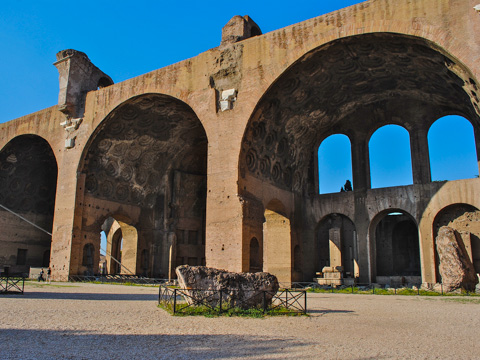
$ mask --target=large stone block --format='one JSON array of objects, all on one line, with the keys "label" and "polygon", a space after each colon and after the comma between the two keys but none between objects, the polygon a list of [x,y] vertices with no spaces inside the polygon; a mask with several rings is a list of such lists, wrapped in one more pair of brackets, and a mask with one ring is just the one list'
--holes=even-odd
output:
[{"label": "large stone block", "polygon": [[[219,303],[220,289],[222,292],[222,302],[227,303],[235,307],[246,308],[259,307],[263,305],[264,295],[267,306],[271,303],[273,297],[278,290],[279,286],[276,276],[265,272],[255,273],[239,273],[201,266],[193,266],[183,265],[176,268],[176,272],[180,288],[184,289],[188,289],[188,294],[193,298],[208,298],[209,305],[215,306]],[[193,299],[187,297],[186,301],[193,304]]]},{"label": "large stone block", "polygon": [[448,226],[442,226],[439,230],[436,240],[436,246],[439,257],[439,270],[442,280],[444,291],[448,292],[460,288],[473,291],[478,281],[473,265],[464,247],[459,234],[455,230]]}]

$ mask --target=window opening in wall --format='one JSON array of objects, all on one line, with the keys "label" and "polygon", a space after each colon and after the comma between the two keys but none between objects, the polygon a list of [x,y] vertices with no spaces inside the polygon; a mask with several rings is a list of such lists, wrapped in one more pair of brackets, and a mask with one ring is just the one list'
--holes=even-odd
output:
[{"label": "window opening in wall", "polygon": [[320,194],[333,193],[344,191],[352,191],[352,173],[351,144],[349,139],[346,135],[340,134],[334,134],[323,140],[319,147],[318,152],[319,191]]},{"label": "window opening in wall", "polygon": [[43,258],[42,265],[44,267],[49,267],[50,265],[50,250],[45,250],[43,254]]},{"label": "window opening in wall", "polygon": [[409,132],[404,128],[397,125],[387,125],[378,129],[371,137],[369,143],[370,172],[371,176],[371,188],[378,188],[408,185],[413,184],[411,154]]},{"label": "window opening in wall", "polygon": [[82,265],[88,268],[84,271],[84,275],[90,275],[88,276],[94,275],[94,253],[95,249],[93,243],[89,243],[84,245],[83,252]]},{"label": "window opening in wall", "polygon": [[249,272],[257,272],[262,271],[263,265],[262,256],[259,242],[258,242],[257,238],[253,237],[250,242],[250,261]]},{"label": "window opening in wall", "polygon": [[105,231],[101,231],[100,235],[100,239],[99,260],[99,273],[102,275],[106,275],[108,274],[107,261],[107,237],[105,233]]},{"label": "window opening in wall", "polygon": [[17,256],[16,265],[26,265],[27,253],[27,249],[17,249]]},{"label": "window opening in wall", "polygon": [[434,122],[430,128],[428,134],[428,142],[431,173],[431,177],[432,181],[455,180],[473,178],[478,177],[479,173],[478,168],[474,133],[472,124],[466,119],[460,116],[452,115],[443,117]]}]

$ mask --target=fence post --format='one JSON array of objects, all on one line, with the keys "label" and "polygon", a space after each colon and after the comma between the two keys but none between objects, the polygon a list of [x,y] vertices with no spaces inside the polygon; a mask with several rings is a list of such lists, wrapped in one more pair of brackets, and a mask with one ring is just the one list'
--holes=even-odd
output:
[{"label": "fence post", "polygon": [[374,295],[375,293],[375,285],[372,285],[373,293]]},{"label": "fence post", "polygon": [[396,290],[397,290],[395,286],[394,288],[394,293],[396,296]]},{"label": "fence post", "polygon": [[351,285],[352,295],[354,292],[354,287],[355,286]]},{"label": "fence post", "polygon": [[263,294],[263,313],[265,314],[267,309],[266,298],[266,292],[264,289]]},{"label": "fence post", "polygon": [[288,294],[289,290],[287,288],[286,291],[286,302],[285,300],[286,309],[289,309],[288,298]]},{"label": "fence post", "polygon": [[219,314],[221,314],[222,310],[222,291],[220,288],[219,293]]},{"label": "fence post", "polygon": [[176,294],[177,296],[176,292],[177,294],[177,289],[174,289],[174,301],[173,312],[175,315],[176,311],[176,296],[177,298]]},{"label": "fence post", "polygon": [[306,291],[302,292],[304,293],[304,314],[308,313],[307,312],[307,293]]},{"label": "fence post", "polygon": [[443,288],[443,283],[441,283],[441,295],[443,296],[444,295]]}]

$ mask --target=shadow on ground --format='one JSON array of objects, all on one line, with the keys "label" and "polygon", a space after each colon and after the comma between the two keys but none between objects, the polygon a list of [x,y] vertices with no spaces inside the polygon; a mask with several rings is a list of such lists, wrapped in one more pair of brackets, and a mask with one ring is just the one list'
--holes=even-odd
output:
[{"label": "shadow on ground", "polygon": [[255,336],[219,335],[111,335],[69,331],[57,331],[12,329],[0,330],[0,340],[2,344],[1,354],[3,359],[101,359],[220,359],[243,358],[255,359],[266,355],[270,358],[281,359],[285,357],[291,357],[301,347],[307,347],[313,344],[290,338],[270,338]]},{"label": "shadow on ground", "polygon": [[318,309],[316,310],[308,310],[307,313],[310,314],[328,314],[335,313],[346,314],[350,314],[354,315],[355,313],[354,311],[348,310],[334,310],[322,309],[318,310]]}]

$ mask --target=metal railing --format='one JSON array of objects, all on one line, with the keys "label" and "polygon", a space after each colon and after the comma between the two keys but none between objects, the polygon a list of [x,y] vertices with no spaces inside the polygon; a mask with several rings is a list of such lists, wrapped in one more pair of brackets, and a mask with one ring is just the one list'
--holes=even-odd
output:
[{"label": "metal railing", "polygon": [[161,285],[159,289],[159,304],[174,314],[188,314],[196,311],[195,309],[202,308],[212,313],[221,314],[226,312],[233,313],[238,312],[243,310],[254,309],[260,310],[264,314],[271,314],[276,312],[280,312],[286,314],[307,314],[307,291],[302,291],[286,289],[276,292],[253,290],[236,290],[238,289],[217,290],[179,289]]},{"label": "metal railing", "polygon": [[[64,281],[75,282],[91,282],[129,284],[156,285],[161,285],[166,284],[171,285],[175,285],[177,284],[176,280],[172,280],[160,278],[151,278],[134,275],[104,275],[100,276],[74,275],[70,275],[67,277],[65,277]],[[54,280],[63,280],[58,278]]]},{"label": "metal railing", "polygon": [[0,276],[0,294],[5,294],[18,293],[22,294],[24,293],[24,289],[25,277],[23,276]]},{"label": "metal railing", "polygon": [[308,291],[320,292],[339,293],[366,294],[382,294],[405,295],[463,295],[467,296],[474,295],[480,295],[479,290],[451,289],[451,284],[444,283],[430,284],[426,286],[423,286],[419,284],[415,286],[393,285],[366,284],[342,285],[337,286],[327,285],[323,285],[313,282],[298,282],[290,284],[292,289],[304,289]]}]

